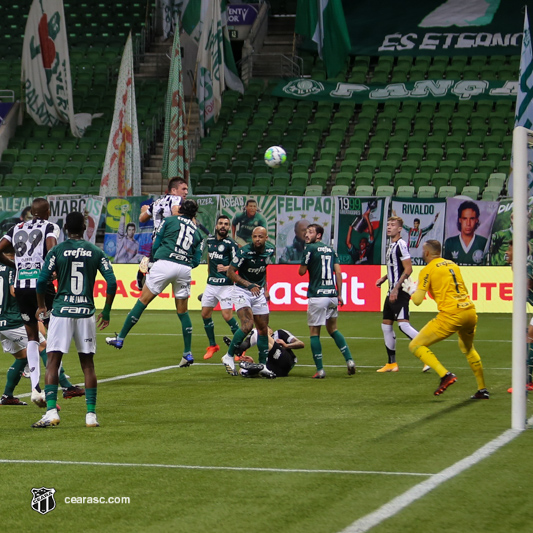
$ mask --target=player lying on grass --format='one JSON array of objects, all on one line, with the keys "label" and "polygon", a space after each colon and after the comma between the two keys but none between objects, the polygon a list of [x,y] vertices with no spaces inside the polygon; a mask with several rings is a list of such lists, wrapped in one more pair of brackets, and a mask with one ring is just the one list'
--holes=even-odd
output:
[{"label": "player lying on grass", "polygon": [[422,257],[426,264],[419,274],[418,284],[408,279],[403,282],[404,290],[409,293],[414,304],[418,306],[423,302],[427,292],[430,292],[439,310],[437,316],[424,326],[409,345],[410,351],[425,364],[434,369],[442,380],[433,395],[440,395],[457,380],[456,375],[448,371],[440,362],[428,347],[457,333],[459,337],[459,347],[465,355],[477,381],[478,391],[470,398],[475,399],[489,399],[489,393],[485,385],[482,362],[473,344],[478,317],[475,307],[468,294],[459,268],[454,262],[441,258],[441,242],[434,240],[428,240],[423,245],[423,253]]}]

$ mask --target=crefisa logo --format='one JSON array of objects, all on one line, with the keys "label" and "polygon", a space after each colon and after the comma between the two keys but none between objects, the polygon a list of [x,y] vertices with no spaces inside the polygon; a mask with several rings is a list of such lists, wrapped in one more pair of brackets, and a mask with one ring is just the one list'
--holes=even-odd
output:
[{"label": "crefisa logo", "polygon": [[31,491],[33,496],[31,504],[32,509],[36,511],[43,515],[51,511],[56,508],[56,503],[54,497],[54,493],[56,492],[54,488],[48,488],[43,487],[39,488],[32,488]]}]

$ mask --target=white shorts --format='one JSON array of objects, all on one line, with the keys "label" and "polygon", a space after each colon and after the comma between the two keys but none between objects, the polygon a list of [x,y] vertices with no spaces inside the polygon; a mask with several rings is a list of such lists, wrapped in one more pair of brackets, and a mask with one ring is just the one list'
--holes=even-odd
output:
[{"label": "white shorts", "polygon": [[258,296],[254,296],[249,290],[236,286],[235,285],[233,292],[233,303],[237,312],[240,308],[251,307],[253,315],[265,315],[269,313],[268,303],[265,297],[263,288]]},{"label": "white shorts", "polygon": [[208,284],[203,294],[200,306],[214,308],[220,302],[221,309],[233,309],[233,290],[234,286],[232,285],[217,286]]},{"label": "white shorts", "polygon": [[338,315],[338,297],[312,297],[308,299],[307,321],[309,326],[321,326],[326,325],[326,321],[331,318],[336,318]]},{"label": "white shorts", "polygon": [[60,352],[64,354],[69,352],[72,339],[74,339],[76,347],[78,353],[96,353],[96,323],[95,316],[80,318],[75,318],[59,317],[52,315],[50,319],[47,342],[47,352]]},{"label": "white shorts", "polygon": [[153,265],[146,277],[146,286],[152,293],[158,295],[171,283],[173,292],[175,298],[184,299],[190,297],[191,275],[191,267],[174,262],[165,260],[158,260]]},{"label": "white shorts", "polygon": [[[21,327],[9,330],[0,331],[0,339],[4,353],[14,354],[26,348],[28,342],[26,328],[22,325]],[[39,331],[39,342],[40,344],[46,340],[44,336]]]}]

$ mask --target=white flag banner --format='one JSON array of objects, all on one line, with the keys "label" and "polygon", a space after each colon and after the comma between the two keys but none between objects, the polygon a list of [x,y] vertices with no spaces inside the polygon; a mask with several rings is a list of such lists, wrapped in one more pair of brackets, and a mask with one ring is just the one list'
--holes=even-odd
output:
[{"label": "white flag banner", "polygon": [[63,4],[62,0],[34,0],[31,6],[25,30],[22,58],[22,68],[21,77],[25,88],[26,108],[29,115],[40,125],[55,126],[64,123],[69,123],[73,135],[80,138],[84,132],[84,128],[77,124],[74,113],[66,25]]},{"label": "white flag banner", "polygon": [[123,54],[119,74],[116,93],[114,113],[101,181],[100,196],[139,196],[141,192],[141,165],[134,82],[132,39],[130,32]]}]

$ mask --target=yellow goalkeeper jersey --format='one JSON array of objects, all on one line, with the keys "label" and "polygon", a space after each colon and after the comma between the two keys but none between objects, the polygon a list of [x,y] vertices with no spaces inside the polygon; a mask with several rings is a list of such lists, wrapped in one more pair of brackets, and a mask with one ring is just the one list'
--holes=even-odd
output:
[{"label": "yellow goalkeeper jersey", "polygon": [[439,312],[451,314],[455,314],[468,309],[476,309],[470,298],[461,274],[460,268],[452,261],[441,258],[436,258],[426,265],[419,274],[418,289],[430,293],[437,305]]}]

